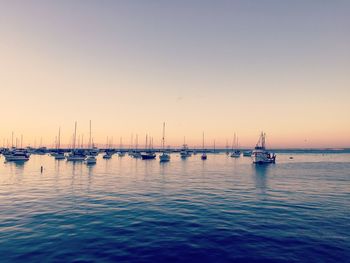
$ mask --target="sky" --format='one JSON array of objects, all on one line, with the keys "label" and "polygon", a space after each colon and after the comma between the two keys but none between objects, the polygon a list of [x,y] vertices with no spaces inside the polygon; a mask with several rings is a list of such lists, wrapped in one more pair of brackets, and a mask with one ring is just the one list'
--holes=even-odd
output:
[{"label": "sky", "polygon": [[201,145],[204,131],[206,145],[225,146],[227,140],[231,145],[234,132],[239,138],[239,145],[253,148],[261,131],[266,131],[268,146],[276,148],[350,147],[350,1],[300,0],[237,0],[227,1],[187,0],[169,1],[151,0],[97,1],[87,0],[33,1],[0,0],[0,108],[1,112],[0,145],[11,141],[12,131],[18,139],[23,134],[24,145],[44,144],[52,146],[60,126],[62,144],[70,144],[74,128],[74,121],[78,121],[78,134],[88,138],[90,119],[92,123],[92,134],[96,143],[105,144],[107,135],[117,145],[122,136],[124,145],[130,144],[132,134],[139,136],[139,144],[144,144],[145,133],[153,137],[155,144],[161,144],[162,122],[166,122],[166,144],[176,146],[183,143],[184,135],[189,146]]}]

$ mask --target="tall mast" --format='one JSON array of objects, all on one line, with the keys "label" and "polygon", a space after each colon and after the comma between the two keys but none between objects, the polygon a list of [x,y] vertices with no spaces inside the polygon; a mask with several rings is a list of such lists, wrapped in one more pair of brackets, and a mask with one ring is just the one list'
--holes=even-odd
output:
[{"label": "tall mast", "polygon": [[77,122],[75,122],[75,128],[73,140],[73,151],[75,149],[76,143],[76,136],[77,126]]},{"label": "tall mast", "polygon": [[236,150],[237,146],[236,143],[237,145],[237,140],[236,133],[234,133],[234,147]]},{"label": "tall mast", "polygon": [[130,151],[133,147],[133,132],[131,135],[130,147]]},{"label": "tall mast", "polygon": [[57,149],[61,148],[60,147],[60,126],[59,128],[58,136]]},{"label": "tall mast", "polygon": [[232,152],[234,150],[235,138],[235,132],[234,135],[232,142]]},{"label": "tall mast", "polygon": [[136,151],[138,148],[138,134],[136,134],[136,138],[135,145]]},{"label": "tall mast", "polygon": [[163,131],[162,144],[162,148],[164,152],[165,140],[165,122],[163,122]]},{"label": "tall mast", "polygon": [[88,145],[89,149],[92,149],[92,145],[91,140],[92,136],[91,138],[91,121],[90,119],[89,126],[89,147]]}]

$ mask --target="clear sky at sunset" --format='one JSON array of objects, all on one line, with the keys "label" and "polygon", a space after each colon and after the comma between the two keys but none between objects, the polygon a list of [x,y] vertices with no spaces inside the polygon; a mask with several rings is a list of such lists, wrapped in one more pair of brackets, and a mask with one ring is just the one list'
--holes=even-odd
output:
[{"label": "clear sky at sunset", "polygon": [[143,145],[146,132],[155,138],[155,142],[159,143],[162,131],[162,122],[166,122],[166,144],[180,145],[185,135],[189,145],[201,145],[201,131],[205,132],[206,144],[211,145],[215,138],[217,145],[225,146],[227,138],[231,144],[234,131],[238,134],[241,146],[254,146],[261,130],[267,132],[269,147],[350,147],[350,1],[296,0],[265,0],[217,1],[195,0],[159,1],[154,0],[124,1],[24,1],[0,1],[0,79],[1,111],[0,144],[11,138],[12,130],[17,138],[23,133],[25,144],[33,144],[42,137],[45,144],[52,144],[60,126],[64,143],[68,143],[74,130],[74,122],[78,120],[78,133],[88,137],[89,119],[93,124],[93,135],[95,142],[105,143],[107,136],[112,137],[117,145],[121,135],[125,144],[129,144],[131,133],[139,135],[139,143]]}]

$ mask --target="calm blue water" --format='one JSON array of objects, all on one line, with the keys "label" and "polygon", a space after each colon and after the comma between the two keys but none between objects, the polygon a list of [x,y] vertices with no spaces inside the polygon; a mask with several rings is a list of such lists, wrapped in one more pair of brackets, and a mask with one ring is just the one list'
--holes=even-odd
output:
[{"label": "calm blue water", "polygon": [[[115,156],[110,160],[103,160],[100,156],[97,165],[89,167],[82,163],[71,164],[64,161],[56,161],[50,156],[31,156],[31,160],[23,165],[4,163],[4,158],[0,158],[0,261],[50,262],[55,261],[97,261],[102,262],[121,261],[154,262],[159,261],[210,262],[350,262],[350,154],[292,154],[295,159],[289,160],[290,153],[278,155],[278,163],[270,166],[252,166],[250,158],[233,159],[224,155],[208,155],[208,160],[203,162],[198,155],[183,161],[174,153],[170,163],[162,164],[158,161],[145,161]],[[40,165],[44,165],[44,173],[40,173]]]}]

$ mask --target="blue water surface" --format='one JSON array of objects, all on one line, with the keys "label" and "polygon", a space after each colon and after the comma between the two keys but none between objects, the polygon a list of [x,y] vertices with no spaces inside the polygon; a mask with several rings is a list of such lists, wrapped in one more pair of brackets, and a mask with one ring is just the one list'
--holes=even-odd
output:
[{"label": "blue water surface", "polygon": [[[96,165],[90,167],[83,163],[71,163],[64,161],[56,161],[50,156],[32,156],[26,164],[4,163],[4,157],[0,158],[0,262],[221,262],[350,262],[350,154],[293,153],[279,153],[276,165],[253,166],[249,157],[236,159],[220,154],[208,155],[208,160],[201,161],[199,154],[182,161],[177,154],[172,154],[170,163],[160,164],[158,160],[145,161],[115,156],[110,160],[104,160],[100,155]],[[44,166],[44,172],[40,174],[40,166]]]}]

